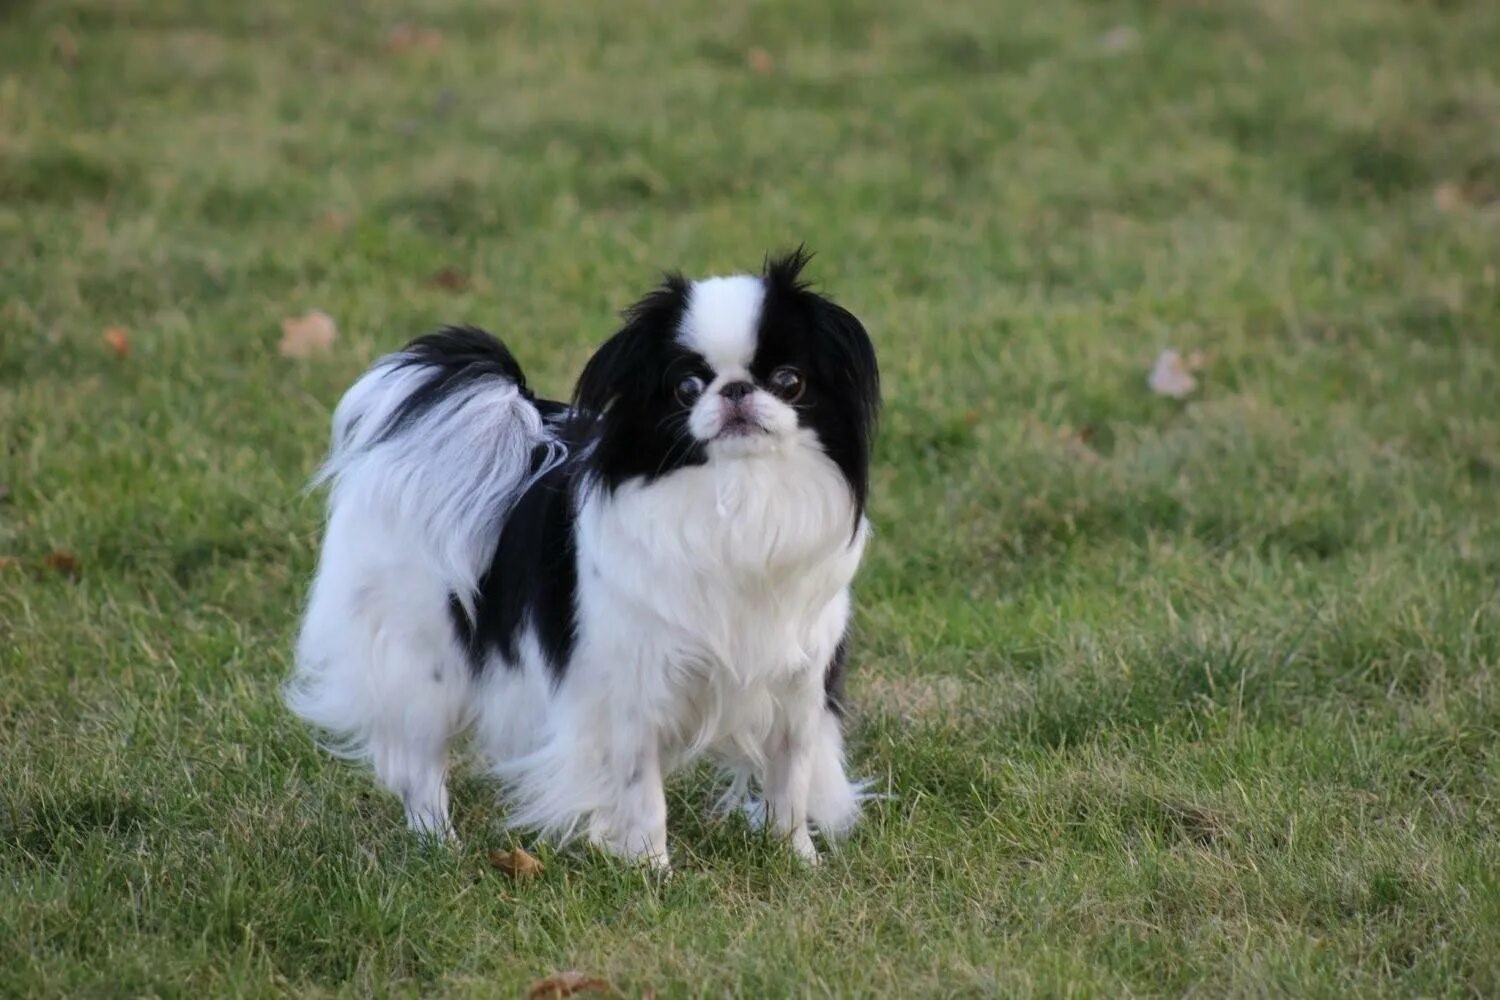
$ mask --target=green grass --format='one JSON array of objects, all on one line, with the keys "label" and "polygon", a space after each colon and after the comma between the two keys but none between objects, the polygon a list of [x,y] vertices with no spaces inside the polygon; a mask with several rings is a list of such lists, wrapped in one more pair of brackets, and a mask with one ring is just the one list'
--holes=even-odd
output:
[{"label": "green grass", "polygon": [[[603,974],[628,994],[1497,995],[1500,985],[1500,6],[1485,0],[1100,0],[713,4],[15,1],[0,4],[0,446],[0,611],[0,994],[510,994],[563,967]],[[508,840],[489,786],[468,777],[456,789],[462,851],[423,851],[366,776],[323,755],[276,701],[318,538],[320,501],[299,492],[322,451],[331,405],[368,360],[442,321],[473,321],[505,335],[543,391],[561,394],[622,307],[671,266],[696,274],[748,267],[805,239],[818,280],[872,328],[888,387],[851,685],[855,768],[891,791],[844,851],[811,873],[740,827],[707,824],[703,775],[672,787],[677,873],[664,884],[589,853],[550,854],[541,880],[514,887],[485,863]],[[1208,353],[1199,392],[1185,403],[1150,395],[1144,375],[1166,345]],[[330,356],[303,363],[277,356],[281,318],[326,309],[342,330]],[[441,38],[388,52],[402,20]],[[133,350],[117,359],[101,339],[108,325],[127,329]],[[56,548],[78,554],[76,576],[43,565]],[[459,290],[431,281],[445,267],[470,276]]]}]

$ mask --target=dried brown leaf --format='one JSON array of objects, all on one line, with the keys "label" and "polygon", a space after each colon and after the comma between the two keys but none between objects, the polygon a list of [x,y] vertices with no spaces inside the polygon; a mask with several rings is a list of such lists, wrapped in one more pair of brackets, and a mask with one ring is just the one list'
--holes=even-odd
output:
[{"label": "dried brown leaf", "polygon": [[449,266],[441,269],[429,278],[429,284],[435,287],[450,291],[457,292],[466,290],[470,284],[470,279],[467,274],[455,267]]},{"label": "dried brown leaf", "polygon": [[1441,212],[1447,214],[1457,212],[1466,207],[1466,198],[1463,190],[1458,184],[1451,182],[1442,182],[1435,187],[1433,193],[1433,202],[1436,209]]},{"label": "dried brown leaf", "polygon": [[527,992],[528,1000],[557,1000],[586,992],[614,992],[614,988],[607,980],[574,970],[560,972],[531,984]]},{"label": "dried brown leaf", "polygon": [[324,212],[315,222],[315,227],[318,231],[338,234],[344,232],[349,226],[352,220],[349,214],[336,210],[331,209]]},{"label": "dried brown leaf", "polygon": [[103,330],[102,338],[107,347],[119,358],[127,357],[130,353],[131,345],[128,333],[124,328],[117,326],[109,326]]},{"label": "dried brown leaf", "polygon": [[490,865],[518,881],[525,881],[536,877],[544,871],[544,866],[540,861],[521,848],[517,847],[507,851],[492,850],[488,857]]},{"label": "dried brown leaf", "polygon": [[1067,455],[1083,464],[1092,465],[1102,461],[1102,457],[1093,447],[1091,443],[1095,435],[1094,428],[1087,426],[1077,428],[1066,426],[1059,428],[1058,440]]},{"label": "dried brown leaf", "polygon": [[44,568],[72,577],[77,577],[81,570],[81,563],[78,556],[69,550],[57,549],[43,557],[42,564]]},{"label": "dried brown leaf", "polygon": [[0,556],[0,571],[8,568],[19,565],[19,560],[13,556]]},{"label": "dried brown leaf", "polygon": [[442,32],[409,22],[403,22],[396,25],[387,37],[386,51],[393,54],[401,54],[411,52],[435,52],[443,48],[444,40]]},{"label": "dried brown leaf", "polygon": [[754,72],[761,75],[768,75],[775,71],[775,60],[765,48],[755,47],[748,50],[746,60],[748,67]]},{"label": "dried brown leaf", "polygon": [[318,310],[312,310],[302,316],[286,318],[282,323],[283,336],[278,348],[279,353],[284,357],[302,359],[326,352],[331,348],[337,336],[336,322],[327,314]]},{"label": "dried brown leaf", "polygon": [[1176,350],[1166,349],[1159,355],[1148,378],[1148,386],[1156,394],[1178,399],[1185,398],[1196,390],[1197,382],[1181,355]]}]

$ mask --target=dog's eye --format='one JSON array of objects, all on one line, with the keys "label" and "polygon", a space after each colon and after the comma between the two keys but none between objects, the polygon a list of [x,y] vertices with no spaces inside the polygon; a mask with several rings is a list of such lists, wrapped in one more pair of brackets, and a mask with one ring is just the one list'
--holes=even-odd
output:
[{"label": "dog's eye", "polygon": [[689,375],[680,380],[675,387],[675,394],[679,402],[686,406],[691,406],[703,393],[705,386],[704,380],[695,375]]},{"label": "dog's eye", "polygon": [[784,366],[776,369],[772,372],[768,381],[770,389],[779,397],[787,402],[795,402],[803,394],[805,387],[805,381],[802,375],[796,368],[789,366]]}]

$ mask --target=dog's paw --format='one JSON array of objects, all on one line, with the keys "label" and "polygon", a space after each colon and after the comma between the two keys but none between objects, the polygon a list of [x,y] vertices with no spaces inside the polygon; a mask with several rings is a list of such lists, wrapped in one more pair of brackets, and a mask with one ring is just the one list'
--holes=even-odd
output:
[{"label": "dog's paw", "polygon": [[660,875],[669,875],[672,869],[669,853],[665,846],[654,848],[649,846],[653,838],[641,835],[619,837],[607,836],[595,831],[589,836],[589,841],[595,848],[622,860],[645,867]]},{"label": "dog's paw", "polygon": [[788,843],[795,856],[803,863],[810,866],[817,866],[822,863],[820,855],[814,844],[809,831],[804,827],[791,834]]}]

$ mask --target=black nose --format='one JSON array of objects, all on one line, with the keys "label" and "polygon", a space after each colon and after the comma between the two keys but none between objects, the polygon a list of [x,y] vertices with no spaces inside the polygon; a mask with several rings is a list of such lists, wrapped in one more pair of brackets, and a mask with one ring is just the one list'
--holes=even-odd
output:
[{"label": "black nose", "polygon": [[719,390],[721,395],[732,401],[738,401],[754,392],[754,387],[749,381],[736,381],[727,383]]}]

